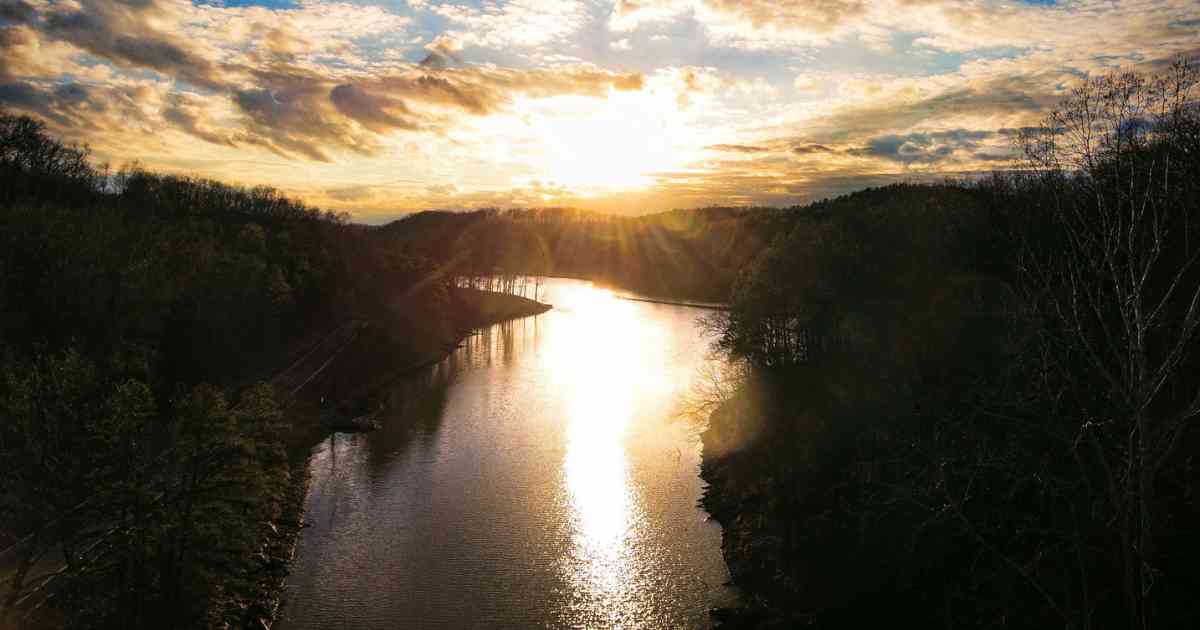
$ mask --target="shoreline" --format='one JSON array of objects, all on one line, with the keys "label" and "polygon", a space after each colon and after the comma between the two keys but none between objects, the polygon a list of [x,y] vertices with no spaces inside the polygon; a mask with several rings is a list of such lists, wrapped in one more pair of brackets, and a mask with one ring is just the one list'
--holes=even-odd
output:
[{"label": "shoreline", "polygon": [[721,527],[721,554],[730,575],[729,584],[742,595],[739,605],[732,607],[718,607],[710,610],[710,616],[717,628],[746,629],[769,627],[792,627],[791,620],[778,619],[759,586],[774,579],[769,569],[761,564],[762,557],[772,551],[756,530],[755,503],[762,500],[761,489],[755,486],[753,475],[744,471],[747,456],[752,460],[757,439],[743,444],[738,437],[735,414],[737,405],[732,401],[720,405],[710,413],[707,427],[701,434],[701,452],[700,477],[707,485],[699,503]]},{"label": "shoreline", "polygon": [[616,299],[639,302],[677,306],[709,310],[716,310],[727,311],[731,309],[727,304],[698,302],[642,297],[636,297],[624,295],[615,295]]},{"label": "shoreline", "polygon": [[642,292],[630,284],[607,278],[584,275],[576,275],[556,273],[541,277],[549,279],[561,279],[588,282],[598,288],[607,290],[613,293],[613,297],[626,300],[718,310],[729,310],[729,305],[721,302],[712,302],[686,297],[672,297],[672,295],[689,295],[687,291],[664,294],[658,293]]},{"label": "shoreline", "polygon": [[[264,543],[273,551],[263,569],[260,592],[251,603],[251,608],[264,613],[252,619],[259,627],[269,630],[277,623],[279,614],[286,602],[284,595],[285,587],[305,523],[305,507],[310,481],[308,462],[314,438],[324,439],[332,432],[321,424],[319,410],[312,408],[312,401],[302,399],[297,401],[299,408],[294,411],[298,418],[293,424],[293,434],[288,454],[291,477],[286,500],[278,518],[270,523],[270,531]],[[438,350],[409,364],[388,371],[386,378],[388,382],[410,375],[443,361],[461,346],[462,342],[477,330],[508,321],[539,315],[553,309],[552,305],[517,296],[479,291],[472,306],[478,309],[453,336],[453,341],[440,345]]]}]

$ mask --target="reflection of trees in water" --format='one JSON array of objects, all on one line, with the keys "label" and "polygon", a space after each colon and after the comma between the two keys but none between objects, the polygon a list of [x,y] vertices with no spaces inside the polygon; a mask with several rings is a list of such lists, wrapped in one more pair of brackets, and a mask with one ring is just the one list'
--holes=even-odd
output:
[{"label": "reflection of trees in water", "polygon": [[465,372],[478,367],[491,367],[497,358],[502,366],[512,364],[520,352],[537,345],[541,317],[527,317],[490,326],[466,338],[459,349],[440,362],[395,382],[378,403],[377,419],[382,428],[374,433],[358,436],[336,436],[334,440],[363,439],[366,443],[368,463],[374,475],[398,456],[408,454],[415,445],[423,449],[431,446],[443,420],[450,386]]},{"label": "reflection of trees in water", "polygon": [[381,425],[381,429],[369,435],[367,441],[367,456],[373,472],[386,465],[398,455],[405,453],[415,444],[428,444],[440,428],[448,396],[448,390],[459,370],[451,361],[447,359],[396,382],[385,395],[377,419]]},{"label": "reflection of trees in water", "polygon": [[454,363],[459,370],[475,367],[491,367],[498,358],[501,365],[511,365],[521,350],[537,345],[541,315],[498,323],[477,331],[465,339],[460,350],[449,357],[448,361]]},{"label": "reflection of trees in water", "polygon": [[333,531],[341,520],[360,518],[360,507],[374,505],[386,488],[374,482],[388,477],[395,464],[414,457],[424,459],[442,425],[450,385],[455,381],[459,369],[449,358],[396,381],[385,392],[381,392],[372,404],[377,407],[376,417],[382,428],[370,433],[333,433],[324,438],[328,445],[328,457],[321,463],[328,486],[321,492],[329,497],[327,510],[319,510],[326,532]]}]

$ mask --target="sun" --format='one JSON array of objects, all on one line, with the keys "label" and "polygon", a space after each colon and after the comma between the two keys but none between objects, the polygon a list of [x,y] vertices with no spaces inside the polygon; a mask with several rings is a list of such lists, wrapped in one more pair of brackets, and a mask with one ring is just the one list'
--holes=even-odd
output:
[{"label": "sun", "polygon": [[682,128],[674,102],[649,92],[629,92],[611,91],[605,99],[580,97],[560,97],[538,101],[538,114],[527,118],[533,142],[539,152],[530,165],[545,183],[570,189],[578,193],[622,191],[645,188],[655,184],[654,175],[676,167],[685,159],[680,151]]}]

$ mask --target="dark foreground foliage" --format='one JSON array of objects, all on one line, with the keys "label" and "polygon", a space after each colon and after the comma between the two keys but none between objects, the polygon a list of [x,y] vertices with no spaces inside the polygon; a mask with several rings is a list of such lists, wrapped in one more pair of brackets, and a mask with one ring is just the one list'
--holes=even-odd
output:
[{"label": "dark foreground foliage", "polygon": [[[19,620],[43,602],[63,626],[141,628],[249,626],[266,613],[252,601],[264,576],[279,572],[271,543],[291,486],[286,445],[292,422],[281,413],[300,378],[273,378],[328,331],[368,329],[393,362],[418,361],[447,337],[449,289],[427,262],[392,251],[371,232],[262,188],[249,190],[191,178],[159,175],[134,168],[112,175],[90,164],[86,152],[51,139],[36,120],[0,115],[0,383],[0,549],[22,540],[0,559],[0,605]],[[43,585],[47,572],[61,574]]]},{"label": "dark foreground foliage", "polygon": [[1200,404],[1200,115],[1191,94],[1195,71],[1181,63],[1154,80],[1130,74],[1092,79],[1023,142],[1030,169],[972,186],[888,187],[813,206],[738,279],[731,311],[713,319],[723,347],[749,367],[742,388],[722,402],[705,437],[708,507],[726,526],[726,555],[736,581],[749,591],[747,625],[767,627],[847,627],[1178,628],[1200,624],[1200,537],[1200,478],[1197,474]]}]

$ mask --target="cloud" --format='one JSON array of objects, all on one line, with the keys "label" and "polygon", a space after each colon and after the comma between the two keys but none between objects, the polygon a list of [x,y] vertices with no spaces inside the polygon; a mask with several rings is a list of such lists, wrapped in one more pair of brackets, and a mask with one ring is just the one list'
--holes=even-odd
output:
[{"label": "cloud", "polygon": [[376,190],[374,187],[367,185],[355,185],[326,189],[325,194],[329,197],[338,201],[351,202],[360,202],[375,196]]},{"label": "cloud", "polygon": [[850,155],[876,157],[906,164],[917,163],[929,163],[945,161],[958,153],[974,151],[979,148],[980,142],[995,135],[993,131],[956,129],[947,131],[914,133],[899,135],[890,134],[871,139],[866,146],[850,150]]},{"label": "cloud", "polygon": [[792,148],[791,152],[797,155],[809,155],[825,153],[834,153],[838,151],[824,145],[813,143],[815,144],[809,144],[799,145]]},{"label": "cloud", "polygon": [[461,56],[462,44],[446,34],[441,34],[424,47],[429,53],[421,62],[420,66],[443,69],[452,63],[461,65],[463,61]]},{"label": "cloud", "polygon": [[580,0],[511,0],[507,2],[488,2],[479,7],[460,4],[443,3],[431,4],[427,8],[449,21],[454,34],[463,44],[500,49],[544,47],[564,43],[587,24],[588,6]]},{"label": "cloud", "polygon": [[146,68],[167,74],[197,86],[219,90],[226,85],[217,67],[210,60],[191,50],[182,41],[176,41],[154,25],[156,20],[168,18],[169,12],[153,0],[80,0],[77,10],[60,4],[43,15],[44,23],[41,30],[50,37],[68,42],[96,56],[127,67]]},{"label": "cloud", "polygon": [[717,144],[706,147],[707,149],[720,152],[727,152],[748,154],[770,152],[771,148],[757,146],[733,144]]},{"label": "cloud", "polygon": [[353,84],[347,83],[335,86],[330,94],[330,99],[339,112],[376,132],[384,133],[396,129],[415,130],[420,127],[415,123],[400,116],[411,113],[402,101],[383,94],[372,93]]},{"label": "cloud", "polygon": [[78,124],[81,115],[88,116],[102,114],[110,107],[99,90],[76,84],[50,84],[17,80],[0,85],[0,105],[22,109],[39,115],[53,122],[69,125]]},{"label": "cloud", "polygon": [[329,145],[368,154],[375,148],[370,134],[356,133],[345,118],[331,115],[333,109],[329,100],[329,88],[318,80],[298,80],[293,84],[275,89],[254,88],[236,91],[233,100],[244,116],[244,132],[239,137],[240,141],[263,146],[282,156],[299,155],[318,161],[331,161],[328,150]]},{"label": "cloud", "polygon": [[210,109],[204,100],[190,95],[177,93],[169,96],[167,100],[167,104],[162,113],[163,120],[180,130],[194,137],[216,145],[231,147],[237,147],[236,142],[227,134],[217,130]]},{"label": "cloud", "polygon": [[32,6],[22,0],[4,0],[0,2],[0,22],[21,23],[27,23],[33,19],[36,13]]},{"label": "cloud", "polygon": [[793,82],[793,88],[798,92],[811,92],[816,90],[818,86],[816,81],[813,77],[805,75],[798,75]]},{"label": "cloud", "polygon": [[30,30],[14,27],[0,28],[0,81],[10,81],[14,77],[15,71],[13,66],[19,54],[19,49],[34,40],[34,36]]},{"label": "cloud", "polygon": [[316,46],[313,41],[296,30],[289,25],[269,29],[263,39],[266,50],[271,54],[283,60],[292,60],[296,55],[314,50]]},{"label": "cloud", "polygon": [[612,30],[627,31],[681,19],[692,19],[702,26],[710,42],[718,46],[754,50],[779,50],[802,46],[827,46],[853,39],[882,52],[891,52],[891,34],[909,33],[918,35],[915,45],[952,53],[1003,47],[1106,50],[1121,56],[1142,48],[1147,40],[1173,45],[1185,38],[1195,36],[1195,6],[1192,0],[1133,1],[1079,0],[1069,3],[1041,4],[987,0],[757,0],[619,0],[609,17]]},{"label": "cloud", "polygon": [[828,33],[845,27],[847,23],[856,21],[866,16],[868,3],[863,0],[807,0],[803,1],[773,0],[708,0],[701,5],[717,15],[760,31],[781,30],[802,30],[815,33]]},{"label": "cloud", "polygon": [[701,23],[713,43],[748,48],[771,48],[789,45],[824,43],[849,31],[867,15],[869,4],[862,0],[618,0],[610,17],[610,28],[617,31],[632,31],[646,24],[661,23],[687,16]]},{"label": "cloud", "polygon": [[30,83],[22,82],[12,82],[0,84],[0,103],[25,109],[44,113],[48,98],[48,93],[42,89]]},{"label": "cloud", "polygon": [[380,75],[361,76],[349,81],[338,81],[289,66],[254,73],[259,87],[235,91],[234,102],[247,121],[240,139],[267,148],[280,155],[298,154],[317,161],[330,161],[333,150],[345,150],[370,156],[380,149],[380,136],[399,131],[443,131],[454,123],[456,115],[486,116],[504,108],[517,96],[546,97],[570,94],[603,97],[611,90],[639,90],[642,86],[642,75],[613,73],[586,67],[574,67],[525,71],[489,68],[438,69],[420,65]]},{"label": "cloud", "polygon": [[922,126],[954,124],[958,122],[998,117],[1021,119],[1031,119],[1056,103],[1060,97],[1056,91],[1054,83],[1044,81],[1045,77],[997,75],[976,81],[942,78],[938,82],[904,81],[880,85],[864,94],[857,94],[845,104],[824,115],[811,118],[805,122],[804,129],[795,140],[797,144],[842,141],[874,136],[886,130],[904,130]]},{"label": "cloud", "polygon": [[[393,25],[407,22],[386,20],[377,7],[358,8],[315,1],[287,11],[201,6],[175,0],[85,0],[36,8],[22,1],[4,3],[4,20],[21,23],[0,28],[0,103],[44,116],[69,136],[95,135],[102,129],[113,128],[100,118],[119,96],[124,112],[138,111],[137,126],[163,125],[219,147],[260,147],[283,157],[329,162],[342,152],[367,156],[380,152],[388,136],[397,133],[446,133],[463,116],[486,116],[502,110],[519,97],[536,98],[569,94],[603,97],[611,90],[641,90],[643,78],[639,73],[616,73],[585,65],[520,70],[462,64],[462,41],[446,33],[426,44],[427,58],[420,64],[385,58],[373,63],[357,58],[348,38],[379,33],[369,19]],[[337,36],[315,42],[309,14],[338,17],[347,28]],[[103,89],[91,89],[78,82],[63,83],[42,60],[64,62],[62,69],[111,83]],[[151,71],[155,78],[114,77],[106,64],[77,65],[74,60],[83,56],[112,63],[120,73]],[[340,64],[319,58],[336,52]],[[90,111],[91,124],[78,117],[80,111]],[[266,33],[256,41],[252,34],[257,30]],[[67,57],[55,57],[62,46]]]}]

